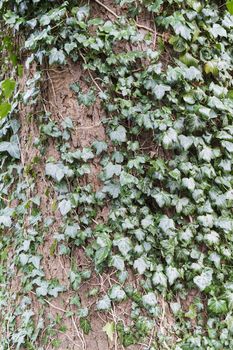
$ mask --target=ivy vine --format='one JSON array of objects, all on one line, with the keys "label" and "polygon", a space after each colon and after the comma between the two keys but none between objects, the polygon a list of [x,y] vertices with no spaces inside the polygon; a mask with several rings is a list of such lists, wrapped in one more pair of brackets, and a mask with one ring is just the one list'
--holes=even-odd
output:
[{"label": "ivy vine", "polygon": [[[60,156],[59,162],[49,157],[44,168],[47,180],[52,182],[57,200],[53,208],[63,216],[63,224],[55,235],[51,254],[72,256],[73,247],[85,247],[85,252],[98,274],[114,269],[117,281],[104,295],[97,289],[91,290],[90,295],[96,297],[95,309],[107,313],[113,305],[128,300],[132,301],[131,326],[127,327],[123,322],[107,323],[104,330],[110,339],[116,334],[124,347],[144,341],[147,350],[164,349],[184,350],[207,349],[232,349],[233,313],[232,257],[233,253],[232,177],[233,131],[232,121],[233,111],[233,1],[177,0],[115,0],[115,10],[98,0],[84,4],[73,1],[59,1],[19,0],[15,2],[1,0],[0,5],[2,27],[7,35],[2,34],[0,111],[1,125],[0,223],[1,227],[0,251],[0,297],[2,330],[1,349],[45,349],[40,342],[44,315],[34,320],[31,293],[44,303],[45,298],[55,298],[66,289],[56,280],[46,280],[41,264],[42,258],[37,252],[54,218],[41,217],[39,196],[33,195],[36,174],[32,168],[40,159],[34,159],[34,164],[21,164],[20,157],[18,113],[22,104],[36,106],[42,102],[41,89],[46,67],[66,65],[69,61],[81,63],[88,76],[89,91],[83,91],[79,81],[69,86],[78,103],[90,108],[98,99],[107,116],[103,121],[108,140],[97,140],[89,147],[73,150],[69,142],[74,125],[70,116],[65,116],[62,125],[58,125],[46,111],[38,113],[40,136],[34,143],[42,158],[49,139],[55,139]],[[103,185],[95,192],[91,184],[85,185],[78,181],[91,172],[91,163],[96,158],[101,164],[100,180]],[[73,298],[70,303],[77,306],[80,326],[85,334],[92,332],[88,309],[81,305],[79,298]],[[88,269],[79,271],[73,267],[69,274],[71,290],[78,291],[82,282],[90,279],[93,271]],[[19,271],[22,275],[20,301],[13,310],[8,307],[14,298],[8,288]],[[174,321],[166,333],[157,326],[165,314],[160,301],[165,299]],[[32,79],[27,82],[27,90],[22,92],[18,87],[23,65],[29,70],[34,63],[37,67]],[[105,223],[97,222],[98,213],[108,204],[109,215]],[[137,291],[129,283],[129,271],[133,271],[139,282]],[[94,5],[112,20],[93,16]],[[142,19],[146,12],[151,25],[144,25]],[[185,302],[190,294],[195,295],[186,307]],[[59,341],[53,341],[54,348],[59,347]],[[11,43],[19,37],[19,45]]]}]

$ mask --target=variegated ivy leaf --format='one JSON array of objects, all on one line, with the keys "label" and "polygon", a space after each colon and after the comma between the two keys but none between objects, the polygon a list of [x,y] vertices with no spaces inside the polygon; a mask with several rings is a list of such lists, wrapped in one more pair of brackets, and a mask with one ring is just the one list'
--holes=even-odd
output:
[{"label": "variegated ivy leaf", "polygon": [[180,274],[176,267],[168,266],[170,267],[166,268],[166,275],[168,279],[169,284],[172,285],[173,285],[176,280],[180,277]]},{"label": "variegated ivy leaf", "polygon": [[126,140],[126,129],[122,126],[121,125],[117,127],[115,131],[110,132],[110,139],[113,141],[121,143],[122,142],[126,142],[127,138]]},{"label": "variegated ivy leaf", "polygon": [[146,270],[147,268],[148,270],[149,266],[148,262],[145,257],[141,257],[137,259],[134,262],[133,267],[137,270],[139,274],[143,274]]},{"label": "variegated ivy leaf", "polygon": [[110,299],[106,294],[102,299],[98,301],[96,307],[98,308],[96,309],[102,311],[106,310],[109,310],[111,307],[111,301]]},{"label": "variegated ivy leaf", "polygon": [[149,294],[143,295],[142,300],[143,305],[147,308],[149,307],[153,307],[156,306],[157,302],[157,299],[154,293],[152,292],[147,293]]},{"label": "variegated ivy leaf", "polygon": [[193,281],[198,287],[201,291],[203,291],[208,287],[211,285],[213,277],[212,278],[213,272],[213,270],[211,269],[206,269],[198,276],[194,277]]},{"label": "variegated ivy leaf", "polygon": [[126,294],[122,288],[118,285],[114,285],[110,290],[108,294],[111,300],[118,301],[122,301],[124,298],[125,300]]}]

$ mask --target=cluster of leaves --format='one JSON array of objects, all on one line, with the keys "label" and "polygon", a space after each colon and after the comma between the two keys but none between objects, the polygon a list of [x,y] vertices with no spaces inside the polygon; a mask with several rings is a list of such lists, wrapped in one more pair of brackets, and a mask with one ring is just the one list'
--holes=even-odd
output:
[{"label": "cluster of leaves", "polygon": [[[105,125],[110,144],[97,139],[91,147],[72,151],[68,143],[73,126],[71,119],[67,116],[60,128],[47,115],[47,122],[41,126],[41,142],[46,142],[47,137],[56,138],[61,158],[59,162],[48,158],[45,169],[46,176],[53,181],[57,199],[54,210],[59,210],[64,219],[64,224],[54,238],[58,255],[71,254],[72,246],[86,246],[86,253],[92,260],[98,273],[113,267],[119,280],[106,294],[101,296],[96,305],[97,310],[109,311],[114,303],[120,303],[128,298],[132,300],[133,329],[128,329],[120,322],[116,328],[109,322],[104,330],[111,339],[116,330],[122,343],[127,346],[150,334],[154,327],[153,318],[162,316],[159,296],[166,298],[174,318],[174,327],[178,340],[174,346],[174,339],[165,340],[165,334],[160,333],[150,349],[167,348],[167,340],[171,349],[231,349],[233,328],[232,239],[233,228],[232,207],[233,200],[232,177],[233,130],[232,125],[233,106],[232,55],[233,29],[232,0],[220,5],[217,1],[144,0],[136,8],[131,0],[115,1],[121,6],[126,7],[135,20],[122,16],[113,21],[90,17],[89,5],[79,6],[71,1],[53,1],[53,7],[42,1],[34,1],[31,7],[28,1],[19,1],[13,6],[1,0],[5,24],[15,32],[22,31],[26,41],[21,51],[28,52],[27,67],[33,62],[63,65],[68,59],[84,61],[83,67],[98,77],[99,89],[94,86],[85,94],[77,83],[70,86],[79,103],[89,107],[99,98],[108,117]],[[32,227],[25,238],[20,226],[15,228],[17,258],[15,263],[23,271],[25,278],[25,292],[34,289],[38,297],[49,295],[54,297],[64,289],[55,281],[45,281],[36,249],[42,238],[37,232],[41,221],[38,198],[29,198],[34,210],[29,219]],[[103,186],[95,193],[90,185],[82,187],[78,180],[92,172],[89,163],[97,157],[103,166],[100,176]],[[153,48],[154,38],[152,32],[144,34],[137,28],[136,17],[146,9],[151,15],[158,31],[157,48]],[[21,205],[13,213],[5,207],[0,217],[1,226],[12,227],[12,217],[23,218],[28,212],[29,202],[20,194]],[[41,77],[39,70],[28,84],[28,89],[22,97],[25,104],[39,99]],[[30,325],[32,314],[27,314],[27,323],[22,325],[21,333],[12,341],[19,346],[29,339],[36,339]],[[90,271],[77,271],[73,268],[70,274],[71,289],[77,290],[83,280],[90,277]],[[108,221],[93,228],[93,221],[108,199],[110,212]],[[1,83],[2,98],[9,99],[15,87],[14,81],[8,79]],[[134,291],[127,281],[129,267],[140,277],[140,290]],[[90,330],[87,310],[80,308],[80,325],[87,334]],[[193,289],[198,296],[186,309],[184,301]],[[16,158],[8,145],[1,149]],[[126,42],[137,48],[132,51],[126,51]],[[23,310],[31,304],[28,300],[20,306]],[[147,45],[145,50],[140,50],[140,44]],[[123,49],[119,53],[119,43]]]}]

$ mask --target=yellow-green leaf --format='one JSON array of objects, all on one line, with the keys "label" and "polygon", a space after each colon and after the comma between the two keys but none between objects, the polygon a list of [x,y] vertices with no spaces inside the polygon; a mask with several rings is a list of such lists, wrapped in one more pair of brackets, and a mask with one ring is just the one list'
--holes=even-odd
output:
[{"label": "yellow-green leaf", "polygon": [[114,337],[115,327],[113,322],[107,322],[109,323],[105,323],[107,324],[102,328],[103,330],[107,335],[110,340],[113,341]]},{"label": "yellow-green leaf", "polygon": [[11,104],[7,102],[2,102],[4,103],[0,104],[0,119],[5,118],[11,110]]},{"label": "yellow-green leaf", "polygon": [[14,91],[16,83],[14,80],[10,79],[7,79],[3,81],[1,85],[2,90],[6,98],[10,98],[12,95]]},{"label": "yellow-green leaf", "polygon": [[226,3],[226,5],[228,10],[231,15],[233,15],[233,0],[229,1]]}]

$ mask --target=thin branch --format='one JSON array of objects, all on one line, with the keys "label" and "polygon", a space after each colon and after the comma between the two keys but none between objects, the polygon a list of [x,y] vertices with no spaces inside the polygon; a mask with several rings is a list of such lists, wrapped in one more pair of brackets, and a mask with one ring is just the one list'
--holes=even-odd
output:
[{"label": "thin branch", "polygon": [[[87,68],[88,73],[92,81],[95,85],[99,91],[103,93],[103,91],[99,85],[97,83],[93,77],[89,69]],[[87,65],[86,59],[85,58],[81,52],[79,52],[81,57],[82,57],[83,60],[86,65]]]},{"label": "thin branch", "polygon": [[120,16],[118,15],[112,10],[107,6],[100,1],[98,0],[94,0],[94,1],[104,8],[114,16],[117,18],[120,18]]},{"label": "thin branch", "polygon": [[152,29],[144,25],[143,25],[136,23],[136,26],[140,29],[144,29],[154,34],[155,34],[155,31]]},{"label": "thin branch", "polygon": [[[118,15],[111,9],[100,1],[98,0],[93,0],[97,3],[104,8],[115,17],[118,18],[120,18],[120,16]],[[136,23],[136,27],[140,29],[144,29],[154,34],[156,32],[153,29],[141,24]]]}]

